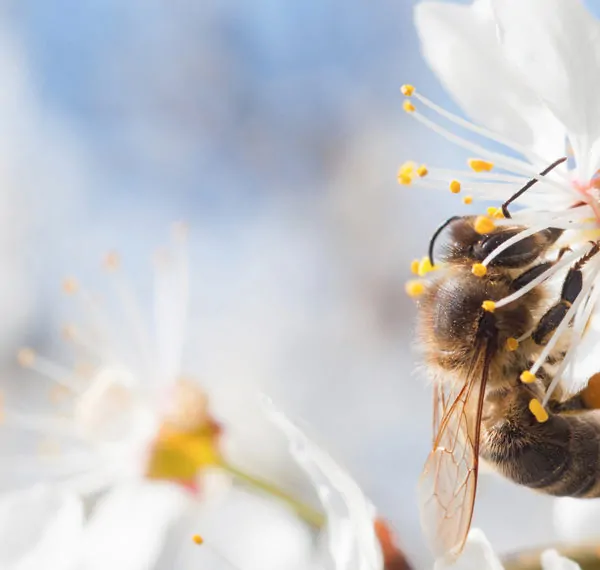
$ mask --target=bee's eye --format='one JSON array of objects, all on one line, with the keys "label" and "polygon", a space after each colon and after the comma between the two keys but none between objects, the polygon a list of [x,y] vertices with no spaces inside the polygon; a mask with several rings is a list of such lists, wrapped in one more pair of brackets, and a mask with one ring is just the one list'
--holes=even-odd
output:
[{"label": "bee's eye", "polygon": [[[550,244],[554,243],[563,231],[552,228],[548,228],[531,236],[526,237],[518,241],[496,256],[490,265],[494,266],[509,267],[522,267],[530,264],[534,262]],[[482,239],[473,247],[473,258],[478,261],[482,261],[490,254],[505,242],[521,232],[523,228],[514,228],[499,231],[482,237]]]}]

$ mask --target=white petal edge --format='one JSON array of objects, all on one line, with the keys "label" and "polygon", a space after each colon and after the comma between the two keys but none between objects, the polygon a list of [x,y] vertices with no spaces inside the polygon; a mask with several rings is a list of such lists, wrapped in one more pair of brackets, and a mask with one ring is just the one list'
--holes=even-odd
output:
[{"label": "white petal edge", "polygon": [[374,528],[375,509],[356,483],[329,455],[308,439],[306,435],[282,413],[275,408],[270,400],[264,398],[264,405],[268,418],[282,431],[289,441],[291,454],[299,465],[308,475],[316,489],[327,515],[327,528],[329,535],[329,548],[335,570],[383,570],[383,559],[381,550]]},{"label": "white petal edge", "polygon": [[580,565],[571,560],[562,556],[554,549],[544,550],[541,556],[541,562],[542,570],[581,570]]},{"label": "white petal edge", "polygon": [[530,147],[538,154],[550,161],[564,153],[565,129],[546,108],[534,92],[513,69],[505,57],[496,39],[496,27],[489,0],[476,0],[470,5],[456,5],[438,2],[422,2],[415,7],[415,23],[421,40],[423,55],[446,89],[461,106],[466,113],[479,123],[522,145]]},{"label": "white petal edge", "polygon": [[600,107],[597,102],[597,94],[600,89],[600,24],[585,8],[579,0],[490,0],[498,25],[501,46],[506,58],[520,73],[521,77],[566,127],[578,161],[578,172],[581,178],[589,179],[597,166],[590,163],[589,151],[600,136]]},{"label": "white petal edge", "polygon": [[0,497],[0,567],[4,570],[38,570],[42,568],[52,568],[52,570],[74,570],[76,550],[82,537],[84,513],[82,503],[76,495],[43,486],[36,486],[28,490],[5,494]]},{"label": "white petal edge", "polygon": [[461,555],[453,564],[448,564],[442,559],[435,562],[434,570],[444,570],[448,569],[457,570],[504,570],[500,561],[494,552],[492,547],[485,535],[480,529],[473,528],[469,533],[465,546]]},{"label": "white petal edge", "polygon": [[160,555],[169,531],[182,515],[192,499],[187,492],[173,483],[141,482],[123,485],[112,490],[99,502],[87,526],[81,546],[78,570],[147,570],[153,566]]}]

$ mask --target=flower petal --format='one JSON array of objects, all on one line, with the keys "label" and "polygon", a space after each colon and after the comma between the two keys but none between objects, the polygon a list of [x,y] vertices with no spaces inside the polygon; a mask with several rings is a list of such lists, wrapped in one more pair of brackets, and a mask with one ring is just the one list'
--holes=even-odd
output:
[{"label": "flower petal", "polygon": [[185,509],[191,499],[184,490],[172,484],[142,482],[135,484],[124,485],[113,490],[101,500],[90,520],[84,536],[80,555],[81,561],[78,568],[86,570],[147,570],[152,567],[160,554],[168,531]]},{"label": "flower petal", "polygon": [[476,0],[472,5],[466,6],[435,2],[425,2],[418,4],[415,10],[415,22],[420,36],[424,56],[451,95],[456,99],[466,113],[478,122],[520,144],[531,147],[546,159],[551,160],[564,153],[564,129],[539,100],[536,94],[509,65],[496,39],[496,28],[489,0]]},{"label": "flower petal", "polygon": [[600,25],[584,7],[579,0],[491,0],[499,27],[499,34],[503,51],[508,60],[521,72],[521,77],[538,95],[561,122],[565,125],[574,148],[580,176],[591,177],[588,152],[600,135],[600,107],[597,96],[600,86]]},{"label": "flower petal", "polygon": [[544,550],[541,556],[541,560],[542,570],[581,570],[581,567],[576,563],[562,556],[554,549]]},{"label": "flower petal", "polygon": [[600,537],[600,499],[578,499],[565,497],[556,499],[554,505],[554,525],[559,538],[563,541],[576,543],[592,539],[597,541]]},{"label": "flower petal", "polygon": [[[278,500],[238,488],[233,487],[223,496],[215,498],[203,498],[201,504],[191,506],[188,513],[177,534],[185,538],[181,555],[182,562],[177,565],[178,570],[194,570],[219,566],[216,553],[227,559],[231,566],[245,570],[303,570],[307,567],[314,552],[312,531],[296,514]],[[193,544],[191,538],[194,533],[200,533],[206,542],[200,547]],[[158,569],[170,570],[172,566],[172,557],[167,565],[164,555],[165,564]]]},{"label": "flower petal", "polygon": [[598,372],[598,365],[597,348],[600,342],[600,314],[599,307],[595,307],[593,312],[587,325],[583,337],[574,349],[576,352],[572,360],[572,364],[564,378],[564,386],[569,388],[573,394],[584,388],[592,376]]},{"label": "flower petal", "polygon": [[336,570],[380,570],[383,566],[382,552],[375,531],[375,509],[369,500],[365,497],[357,483],[326,453],[311,441],[291,422],[280,412],[268,404],[268,416],[282,431],[289,440],[291,452],[295,459],[312,480],[327,514],[327,526],[329,537],[329,550]]},{"label": "flower petal", "polygon": [[443,559],[436,561],[435,566],[435,570],[443,570],[447,569],[458,570],[503,570],[503,566],[498,558],[495,554],[489,542],[483,532],[479,529],[473,528],[469,533],[464,549],[459,559],[452,564],[445,563]]},{"label": "flower petal", "polygon": [[37,570],[41,568],[52,568],[52,570],[70,570],[74,568],[75,558],[75,549],[81,539],[83,524],[83,508],[79,499],[74,495],[39,486],[26,491],[21,491],[3,495],[0,499],[0,567],[4,570]]}]

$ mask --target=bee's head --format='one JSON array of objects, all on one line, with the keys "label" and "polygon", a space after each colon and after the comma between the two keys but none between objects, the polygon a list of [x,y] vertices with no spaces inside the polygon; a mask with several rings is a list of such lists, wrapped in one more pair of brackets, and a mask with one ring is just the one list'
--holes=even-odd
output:
[{"label": "bee's head", "polygon": [[[450,263],[464,262],[481,263],[495,250],[508,240],[514,238],[527,229],[522,226],[513,225],[507,226],[497,226],[488,218],[480,216],[456,216],[448,220],[437,229],[430,242],[429,254],[433,264],[433,251],[437,237],[443,233],[446,238],[445,244],[440,256],[441,260]],[[516,241],[496,256],[489,264],[491,266],[513,268],[525,267],[531,264],[553,244],[562,235],[563,230],[555,228],[547,228]]]}]

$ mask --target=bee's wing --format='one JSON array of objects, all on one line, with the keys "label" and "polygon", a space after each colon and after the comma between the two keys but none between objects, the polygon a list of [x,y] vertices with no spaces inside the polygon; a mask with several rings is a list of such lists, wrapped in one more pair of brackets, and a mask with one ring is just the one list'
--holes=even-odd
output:
[{"label": "bee's wing", "polygon": [[432,434],[432,441],[433,449],[435,449],[436,440],[440,431],[440,423],[448,411],[451,404],[457,400],[458,394],[462,387],[458,386],[454,383],[448,383],[438,379],[433,382],[433,411]]},{"label": "bee's wing", "polygon": [[462,550],[470,527],[476,491],[480,426],[481,417],[490,359],[490,349],[486,348],[482,376],[471,373],[453,401],[446,400],[447,395],[438,388],[434,396],[443,411],[434,441],[433,448],[426,462],[419,484],[419,501],[421,513],[421,521],[425,535],[436,557],[443,557],[450,561],[458,556]]}]

